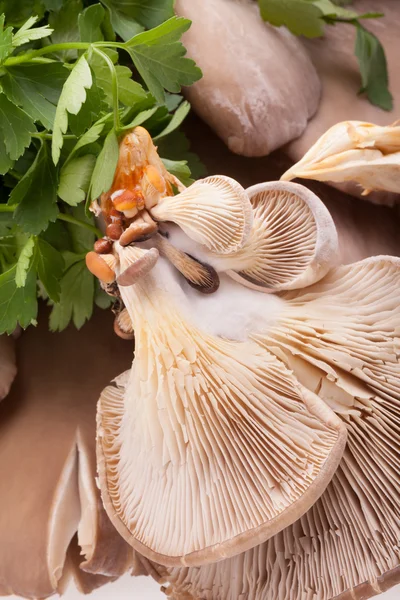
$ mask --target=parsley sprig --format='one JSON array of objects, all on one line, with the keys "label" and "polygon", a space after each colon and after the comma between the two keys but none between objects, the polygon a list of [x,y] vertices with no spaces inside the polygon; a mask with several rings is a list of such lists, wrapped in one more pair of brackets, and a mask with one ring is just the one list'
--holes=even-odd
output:
[{"label": "parsley sprig", "polygon": [[[19,323],[23,327],[36,322],[39,296],[45,299],[52,305],[50,328],[55,331],[64,329],[71,321],[80,328],[91,315],[95,304],[105,308],[111,302],[85,267],[85,254],[101,234],[85,208],[85,202],[97,197],[111,186],[118,157],[118,137],[127,129],[143,123],[157,142],[169,170],[189,184],[191,175],[189,161],[196,166],[184,137],[177,129],[187,114],[190,105],[178,94],[182,85],[190,85],[201,77],[201,72],[187,54],[180,37],[190,26],[190,20],[173,16],[173,0],[139,0],[132,5],[120,0],[105,0],[85,7],[81,0],[35,0],[38,16],[25,15],[25,4],[2,0],[0,5],[5,11],[0,21],[0,333],[11,333]],[[176,147],[182,149],[176,157]]]},{"label": "parsley sprig", "polygon": [[325,25],[335,25],[340,22],[355,27],[356,31],[355,54],[358,60],[361,77],[360,93],[365,93],[371,103],[385,110],[393,110],[393,99],[388,87],[388,79],[387,64],[384,49],[378,38],[364,27],[361,21],[368,19],[380,18],[384,16],[381,12],[372,12],[359,14],[355,11],[338,5],[330,0],[258,0],[262,18],[275,26],[285,25],[292,33],[310,38],[323,36]]}]

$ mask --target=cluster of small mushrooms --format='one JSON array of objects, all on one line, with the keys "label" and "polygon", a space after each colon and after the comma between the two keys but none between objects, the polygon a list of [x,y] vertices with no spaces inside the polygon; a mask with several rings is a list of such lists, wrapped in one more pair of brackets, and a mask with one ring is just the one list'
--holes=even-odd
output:
[{"label": "cluster of small mushrooms", "polygon": [[[400,259],[387,255],[337,267],[338,237],[328,210],[314,193],[299,184],[283,181],[258,184],[246,190],[230,177],[211,176],[186,187],[167,172],[146,129],[138,126],[121,140],[119,161],[112,187],[92,208],[105,222],[105,236],[87,256],[87,264],[106,291],[115,297],[116,333],[135,338],[134,364],[102,392],[97,409],[97,465],[104,508],[119,534],[133,547],[142,569],[164,583],[168,597],[204,600],[329,600],[371,597],[400,581],[399,443]],[[325,165],[343,165],[354,156],[364,164],[355,166],[351,176],[370,189],[380,189],[399,128],[378,128],[366,123],[345,123],[328,133],[282,178],[322,172]],[[384,150],[386,158],[376,172],[363,169],[366,162]]]}]

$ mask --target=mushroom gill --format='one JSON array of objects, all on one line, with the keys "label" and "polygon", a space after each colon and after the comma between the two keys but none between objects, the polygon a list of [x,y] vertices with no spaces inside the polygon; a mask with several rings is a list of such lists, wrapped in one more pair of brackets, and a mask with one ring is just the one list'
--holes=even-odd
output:
[{"label": "mushroom gill", "polygon": [[297,177],[321,181],[342,182],[353,181],[363,187],[363,196],[372,191],[377,191],[381,190],[398,193],[400,186],[400,126],[396,125],[384,127],[357,121],[346,121],[335,125],[319,138],[302,159],[283,174],[282,179],[289,180]]},{"label": "mushroom gill", "polygon": [[[110,518],[121,535],[144,556],[167,565],[200,565],[234,555],[268,538],[303,514],[322,493],[337,467],[345,445],[345,429],[333,412],[317,397],[298,384],[290,371],[271,352],[252,341],[228,340],[206,331],[197,324],[196,316],[205,310],[191,310],[190,294],[196,294],[202,303],[213,302],[217,296],[224,293],[224,284],[212,295],[200,295],[187,285],[161,256],[151,272],[131,286],[120,288],[122,299],[135,326],[136,351],[131,371],[102,393],[98,407],[98,464],[103,501]],[[147,251],[136,246],[124,248],[115,244],[120,263],[118,269],[125,270]],[[242,287],[228,279],[227,295],[231,296],[231,286],[240,291],[235,303],[242,301],[248,313],[254,295],[266,302],[266,296]],[[279,299],[268,297],[270,309],[280,310]],[[219,307],[224,310],[223,295]]]},{"label": "mushroom gill", "polygon": [[272,350],[292,368],[301,383],[320,397],[335,411],[347,428],[348,443],[338,470],[323,495],[298,521],[259,546],[228,560],[198,568],[172,569],[156,566],[157,577],[167,584],[166,592],[170,598],[200,600],[305,600],[364,600],[381,593],[400,582],[400,486],[398,472],[400,461],[400,400],[399,355],[400,308],[398,298],[400,279],[400,258],[378,257],[335,269],[322,281],[304,291],[285,293],[286,313],[266,336],[257,336],[258,342]]},{"label": "mushroom gill", "polygon": [[126,345],[113,335],[111,316],[98,314],[79,333],[72,326],[59,335],[48,332],[46,314],[40,318],[38,327],[27,330],[19,339],[19,372],[9,395],[0,405],[0,473],[1,479],[0,544],[0,595],[13,594],[29,598],[44,598],[63,590],[70,576],[74,577],[81,589],[87,592],[121,575],[131,564],[132,549],[120,538],[105,514],[96,484],[95,433],[95,409],[102,378],[107,379],[126,362]]}]

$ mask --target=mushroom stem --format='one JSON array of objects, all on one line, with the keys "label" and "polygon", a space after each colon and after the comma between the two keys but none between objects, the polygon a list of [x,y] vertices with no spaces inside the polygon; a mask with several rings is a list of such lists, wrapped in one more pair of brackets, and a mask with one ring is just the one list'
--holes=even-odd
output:
[{"label": "mushroom stem", "polygon": [[173,265],[185,278],[192,287],[203,293],[209,294],[215,292],[219,286],[219,276],[213,267],[202,263],[194,259],[184,252],[174,247],[166,238],[159,234],[155,236],[156,246],[162,256],[168,259]]}]

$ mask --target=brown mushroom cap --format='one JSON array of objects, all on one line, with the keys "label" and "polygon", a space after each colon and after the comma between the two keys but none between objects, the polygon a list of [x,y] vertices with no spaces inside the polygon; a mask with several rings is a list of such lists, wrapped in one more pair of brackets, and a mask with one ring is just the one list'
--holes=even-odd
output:
[{"label": "brown mushroom cap", "polygon": [[[202,564],[233,555],[269,537],[303,513],[320,495],[335,471],[345,444],[344,429],[337,418],[318,398],[298,386],[290,371],[269,352],[253,342],[233,342],[205,333],[193,323],[185,295],[168,264],[161,257],[152,271],[133,286],[120,288],[122,299],[135,324],[136,352],[131,372],[102,393],[98,407],[98,465],[103,499],[108,515],[121,535],[139,552],[152,559],[169,565]],[[125,269],[134,260],[139,260],[145,251],[137,247],[118,248],[121,269]]]},{"label": "brown mushroom cap", "polygon": [[321,600],[365,600],[388,589],[400,581],[400,493],[398,467],[400,463],[400,424],[399,420],[400,392],[399,364],[400,348],[399,336],[400,316],[398,293],[400,282],[400,260],[390,257],[379,257],[333,270],[324,280],[302,292],[285,293],[288,304],[287,315],[268,337],[257,341],[274,349],[307,388],[317,393],[341,418],[348,430],[348,444],[339,468],[325,492],[310,510],[295,523],[258,547],[231,559],[200,568],[180,569],[157,568],[157,577],[168,583],[167,592],[171,598],[200,600],[275,599],[300,600],[311,598]]},{"label": "brown mushroom cap", "polygon": [[[18,341],[19,373],[8,397],[0,406],[0,470],[2,485],[0,499],[0,594],[14,594],[30,598],[43,598],[61,590],[68,575],[74,572],[86,579],[86,589],[98,586],[100,573],[104,582],[123,573],[131,562],[131,550],[120,538],[104,513],[96,484],[95,441],[95,409],[99,390],[113,374],[126,364],[131,351],[113,333],[111,316],[100,312],[79,332],[72,327],[57,335],[48,332],[46,315],[42,313],[38,328],[29,328]],[[66,554],[76,532],[83,557],[75,552],[72,564],[66,566]],[[90,573],[94,576],[89,580],[85,573]]]},{"label": "brown mushroom cap", "polygon": [[2,335],[0,338],[0,401],[8,395],[8,394],[17,372],[15,350],[15,341],[12,336]]}]

